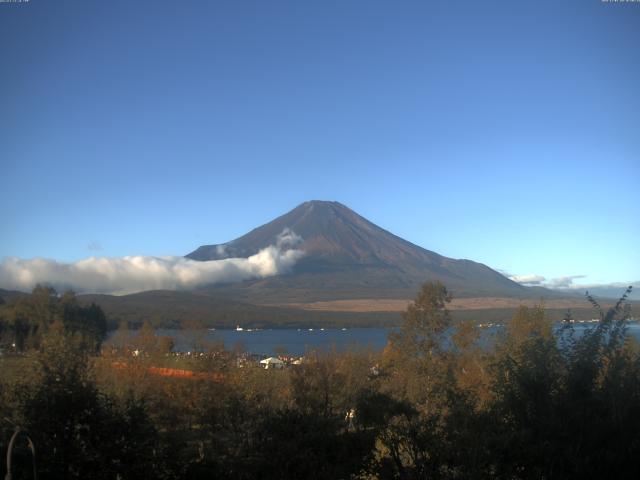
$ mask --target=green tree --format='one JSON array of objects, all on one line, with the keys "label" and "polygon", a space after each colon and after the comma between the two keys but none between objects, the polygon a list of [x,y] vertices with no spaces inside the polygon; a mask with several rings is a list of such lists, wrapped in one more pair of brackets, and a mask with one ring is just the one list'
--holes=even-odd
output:
[{"label": "green tree", "polygon": [[17,349],[21,351],[30,348],[38,348],[42,338],[56,321],[60,321],[66,331],[80,334],[87,347],[96,351],[106,336],[107,324],[105,315],[101,308],[93,303],[87,307],[79,305],[74,292],[68,292],[59,297],[53,288],[39,285],[34,288],[31,294],[17,297],[3,308],[4,328],[11,337],[11,342],[15,344]]},{"label": "green tree", "polygon": [[43,338],[37,360],[38,380],[32,384],[23,386],[17,394],[20,399],[18,420],[30,433],[37,447],[39,460],[38,469],[43,478],[63,479],[76,478],[138,478],[142,476],[163,477],[163,460],[156,455],[162,448],[157,442],[157,435],[147,418],[144,404],[132,399],[120,404],[100,392],[93,381],[85,341],[79,333],[66,333],[61,322],[55,322]]},{"label": "green tree", "polygon": [[46,332],[49,326],[56,320],[60,318],[57,303],[56,293],[53,288],[37,285],[30,295],[16,297],[10,301],[5,310],[5,320],[7,328],[11,333],[11,341],[20,352],[27,348],[38,346],[42,335]]},{"label": "green tree", "polygon": [[399,333],[390,336],[391,343],[398,350],[411,357],[428,358],[441,352],[443,336],[450,326],[452,321],[450,313],[446,307],[451,300],[451,296],[444,285],[439,282],[426,282],[417,297],[407,308],[403,315],[403,323]]},{"label": "green tree", "polygon": [[107,333],[107,320],[105,315],[101,308],[94,303],[86,307],[79,305],[77,298],[73,292],[67,291],[60,299],[60,308],[62,316],[62,322],[66,331],[79,334],[89,349],[97,352]]}]

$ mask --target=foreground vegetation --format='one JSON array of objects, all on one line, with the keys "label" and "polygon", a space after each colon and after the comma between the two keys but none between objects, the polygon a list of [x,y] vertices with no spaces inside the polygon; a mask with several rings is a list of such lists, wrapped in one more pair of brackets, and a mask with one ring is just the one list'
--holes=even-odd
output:
[{"label": "foreground vegetation", "polygon": [[[51,290],[39,289],[19,303],[0,307],[0,335],[5,344],[15,343],[18,352],[0,358],[0,447],[3,454],[17,425],[27,430],[37,450],[37,468],[41,478],[104,478],[355,479],[490,478],[513,479],[566,478],[640,478],[640,347],[626,333],[628,312],[623,299],[605,314],[593,300],[601,321],[579,336],[574,332],[570,316],[558,331],[541,306],[519,309],[493,344],[482,343],[474,323],[453,321],[446,307],[451,298],[441,284],[428,283],[405,313],[403,326],[381,353],[366,351],[307,355],[302,365],[280,370],[267,370],[237,361],[237,356],[214,345],[201,345],[209,353],[195,359],[172,359],[170,340],[156,337],[151,328],[144,328],[131,341],[127,335],[97,355],[104,333],[104,316],[98,307],[79,307],[71,294],[59,298]],[[31,456],[23,440],[15,451],[14,478],[30,478]],[[177,367],[216,375],[181,378],[158,375],[149,367],[168,366],[174,360]]]}]

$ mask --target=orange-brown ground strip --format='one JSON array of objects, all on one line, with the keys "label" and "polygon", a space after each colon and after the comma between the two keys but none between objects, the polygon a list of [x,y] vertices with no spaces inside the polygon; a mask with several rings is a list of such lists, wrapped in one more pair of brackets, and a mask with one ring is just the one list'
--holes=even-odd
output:
[{"label": "orange-brown ground strip", "polygon": [[[222,381],[224,378],[223,374],[212,372],[196,372],[189,370],[155,367],[146,367],[147,372],[153,375],[168,377],[189,379],[196,380],[201,380]],[[129,367],[125,362],[113,362],[112,367],[119,370],[128,369]]]},{"label": "orange-brown ground strip", "polygon": [[[352,299],[350,300],[338,300],[303,303],[280,304],[279,306],[297,308],[308,310],[331,311],[360,312],[403,312],[411,301],[407,299]],[[463,298],[453,299],[448,308],[452,310],[470,310],[500,308],[516,308],[521,305],[530,306],[538,304],[540,300],[501,298]],[[583,308],[589,306],[583,299],[555,299],[544,301],[544,307],[549,308]]]}]

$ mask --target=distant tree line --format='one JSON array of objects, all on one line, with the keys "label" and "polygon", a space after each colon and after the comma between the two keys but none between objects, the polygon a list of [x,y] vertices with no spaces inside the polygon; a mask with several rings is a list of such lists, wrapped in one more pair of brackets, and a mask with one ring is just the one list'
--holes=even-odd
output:
[{"label": "distant tree line", "polygon": [[30,295],[20,296],[9,301],[0,303],[0,345],[8,346],[20,352],[31,349],[38,349],[42,340],[53,325],[59,323],[67,334],[78,334],[90,349],[97,350],[106,336],[107,330],[107,319],[101,308],[92,302],[89,306],[83,306],[79,304],[74,293],[70,291],[60,295],[51,287],[38,285]]},{"label": "distant tree line", "polygon": [[[42,478],[277,479],[491,479],[640,478],[640,347],[628,333],[626,295],[607,313],[590,297],[601,321],[584,331],[575,329],[569,314],[560,328],[548,319],[543,307],[520,308],[498,336],[488,343],[473,322],[455,322],[446,308],[451,299],[444,285],[428,282],[407,310],[399,333],[392,335],[384,352],[309,353],[301,367],[268,371],[245,364],[241,368],[233,355],[220,351],[181,367],[221,373],[219,381],[168,378],[151,375],[148,367],[178,360],[167,354],[171,346],[147,327],[136,335],[124,334],[121,348],[96,353],[92,328],[78,327],[81,313],[64,320],[63,298],[37,291],[28,301],[40,306],[36,331],[25,336],[26,357],[2,359],[0,418],[4,418],[0,446],[3,450],[15,424],[28,430],[39,452],[38,469]],[[19,451],[14,478],[29,478],[29,456],[24,447]],[[8,364],[27,369],[24,374],[9,376]],[[146,354],[131,355],[132,349]]]}]

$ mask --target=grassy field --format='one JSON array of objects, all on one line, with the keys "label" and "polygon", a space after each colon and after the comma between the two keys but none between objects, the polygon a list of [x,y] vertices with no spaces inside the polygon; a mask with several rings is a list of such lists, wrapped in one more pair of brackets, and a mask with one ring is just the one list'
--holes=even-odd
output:
[{"label": "grassy field", "polygon": [[[403,312],[412,300],[408,299],[373,299],[359,299],[324,301],[304,303],[282,304],[276,306],[295,308],[304,310],[319,311],[364,312]],[[501,309],[505,308],[514,309],[522,305],[530,307],[537,304],[540,300],[490,297],[479,297],[477,298],[456,298],[447,306],[451,310],[468,310]],[[544,305],[550,309],[578,309],[589,308],[588,301],[581,299],[554,299],[544,301]],[[602,306],[609,307],[608,303]]]}]

